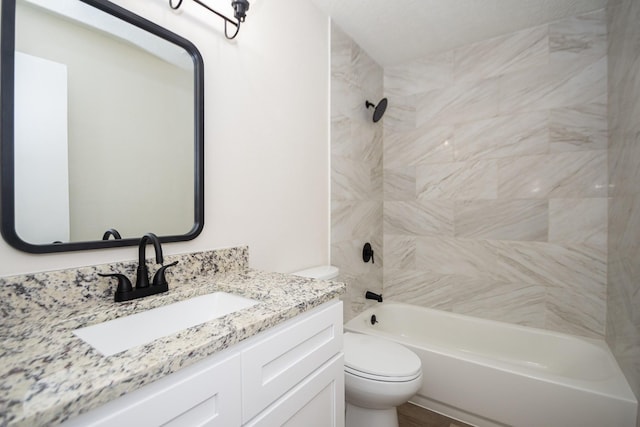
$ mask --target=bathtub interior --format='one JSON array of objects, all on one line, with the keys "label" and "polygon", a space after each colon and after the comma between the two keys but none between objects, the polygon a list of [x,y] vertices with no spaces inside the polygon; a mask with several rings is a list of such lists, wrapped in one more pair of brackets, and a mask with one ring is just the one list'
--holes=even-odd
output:
[{"label": "bathtub interior", "polygon": [[[362,313],[345,324],[346,331],[377,335],[403,344],[418,354],[423,364],[424,386],[411,401],[448,416],[479,426],[521,425],[537,426],[544,418],[546,425],[589,426],[612,425],[635,427],[637,402],[613,356],[604,342],[547,331],[398,303],[383,302]],[[374,313],[378,322],[373,326],[369,320]]]}]

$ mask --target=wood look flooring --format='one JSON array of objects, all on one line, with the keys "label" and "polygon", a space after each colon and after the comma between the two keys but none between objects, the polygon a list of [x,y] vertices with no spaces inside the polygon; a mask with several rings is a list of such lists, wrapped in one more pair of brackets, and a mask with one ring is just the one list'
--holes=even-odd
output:
[{"label": "wood look flooring", "polygon": [[397,408],[398,414],[399,427],[473,427],[469,425],[423,408],[409,403],[405,403]]}]

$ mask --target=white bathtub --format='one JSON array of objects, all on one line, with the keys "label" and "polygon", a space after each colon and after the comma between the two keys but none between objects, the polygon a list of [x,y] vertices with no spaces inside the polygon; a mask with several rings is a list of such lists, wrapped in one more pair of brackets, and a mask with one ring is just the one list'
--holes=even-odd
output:
[{"label": "white bathtub", "polygon": [[[636,427],[637,401],[610,351],[604,342],[554,332],[487,320],[404,304],[386,302],[371,308],[345,324],[345,330],[384,337],[407,346],[421,357],[424,383],[412,402],[461,421],[480,426],[583,427]],[[378,323],[372,325],[370,319],[375,313]]]}]

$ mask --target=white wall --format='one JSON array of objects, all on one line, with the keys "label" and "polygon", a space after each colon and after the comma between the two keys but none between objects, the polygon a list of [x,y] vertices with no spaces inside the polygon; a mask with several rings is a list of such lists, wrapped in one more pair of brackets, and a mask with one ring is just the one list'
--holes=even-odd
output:
[{"label": "white wall", "polygon": [[14,107],[15,113],[14,133],[16,142],[14,151],[15,163],[15,189],[16,233],[25,241],[38,244],[44,244],[56,241],[68,241],[70,235],[69,212],[68,138],[67,133],[67,65],[18,52],[15,54],[15,97]]},{"label": "white wall", "polygon": [[[145,1],[118,0],[114,2],[191,40],[204,56],[205,72],[205,229],[194,241],[163,245],[167,254],[181,253],[246,244],[250,246],[250,264],[253,268],[285,272],[329,261],[329,174],[328,121],[329,49],[328,18],[306,0],[256,0],[252,4],[237,40],[227,41],[222,33],[222,21],[193,2],[185,2],[180,11],[172,11],[164,0]],[[32,255],[17,251],[2,241],[0,245],[0,276],[109,262],[136,258],[136,248],[129,248],[40,255]],[[229,13],[231,9],[226,1],[211,4]]]}]

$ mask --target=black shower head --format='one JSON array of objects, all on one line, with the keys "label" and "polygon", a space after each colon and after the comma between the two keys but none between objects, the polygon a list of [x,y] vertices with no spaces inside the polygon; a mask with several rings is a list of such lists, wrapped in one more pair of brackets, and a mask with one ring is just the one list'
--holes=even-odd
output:
[{"label": "black shower head", "polygon": [[385,112],[387,107],[387,98],[382,98],[378,104],[379,105],[374,105],[374,104],[368,101],[367,100],[365,104],[366,108],[368,108],[375,107],[373,117],[373,122],[377,122],[381,119]]}]

